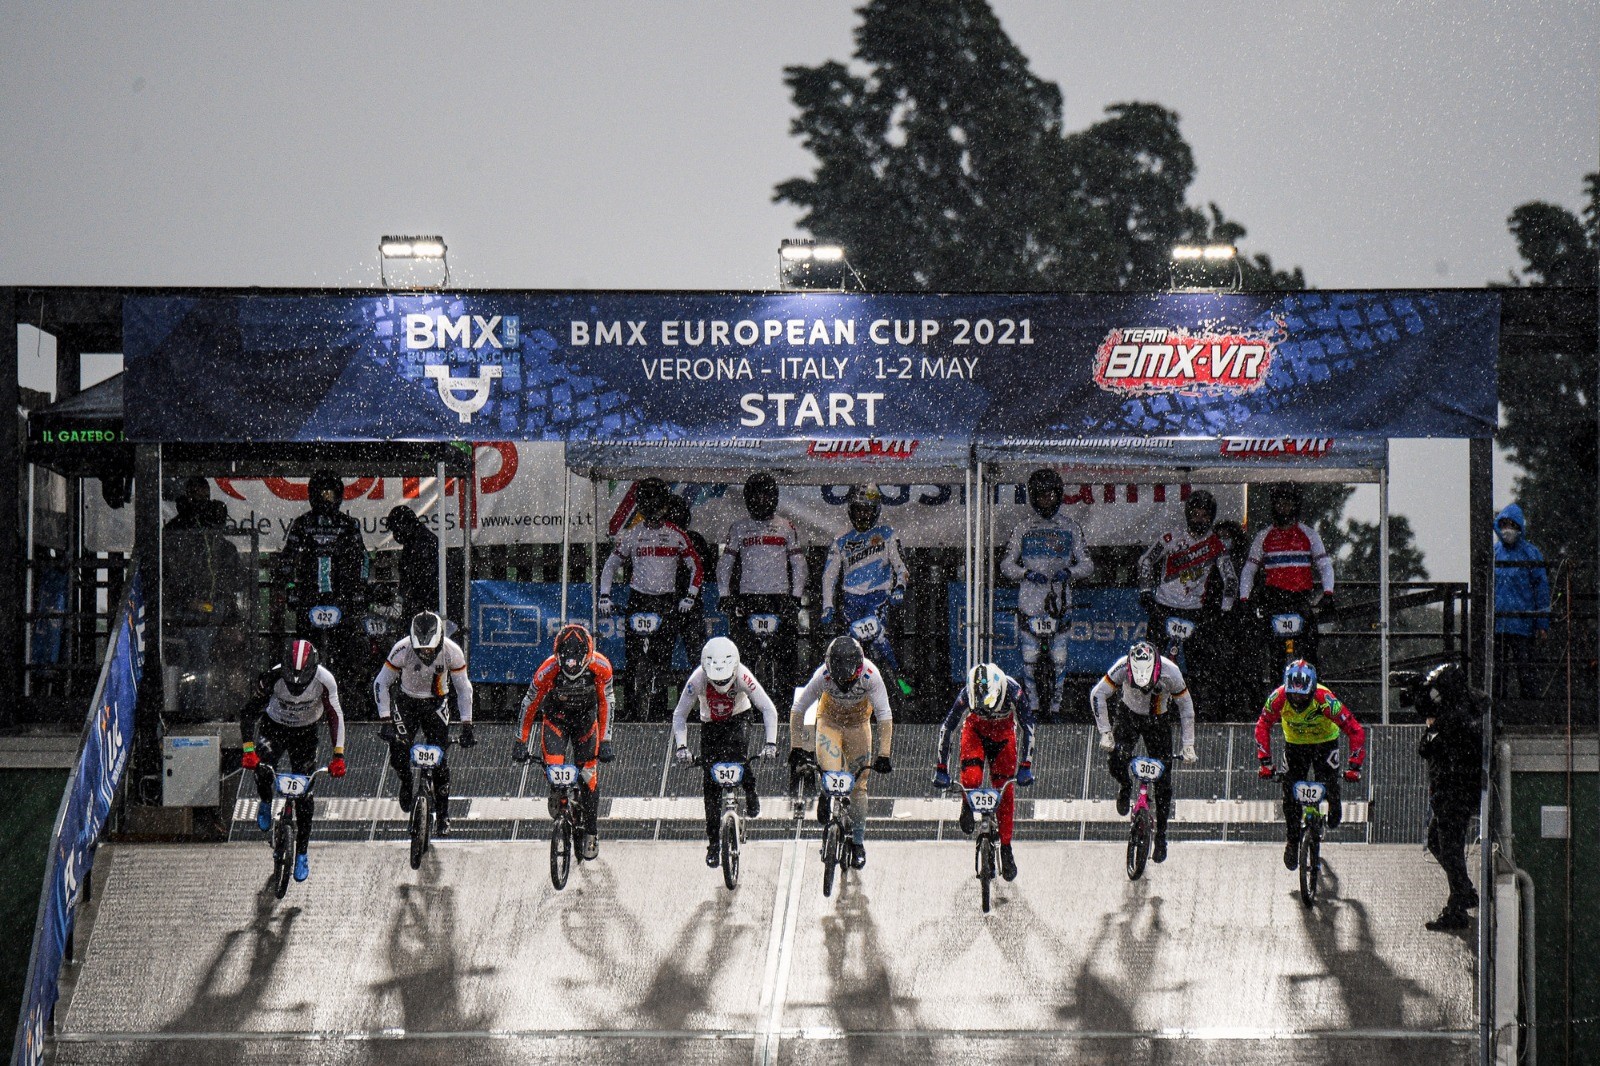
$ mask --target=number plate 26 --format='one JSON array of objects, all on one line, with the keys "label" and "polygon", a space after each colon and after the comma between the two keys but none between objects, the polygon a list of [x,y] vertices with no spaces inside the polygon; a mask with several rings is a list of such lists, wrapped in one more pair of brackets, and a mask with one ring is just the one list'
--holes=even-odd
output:
[{"label": "number plate 26", "polygon": [[822,787],[829,795],[842,796],[849,794],[854,788],[855,780],[854,775],[846,771],[827,771],[822,774]]}]

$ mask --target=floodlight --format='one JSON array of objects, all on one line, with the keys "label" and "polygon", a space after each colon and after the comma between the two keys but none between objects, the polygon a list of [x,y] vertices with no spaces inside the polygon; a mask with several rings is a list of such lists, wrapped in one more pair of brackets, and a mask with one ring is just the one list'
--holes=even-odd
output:
[{"label": "floodlight", "polygon": [[786,239],[781,242],[779,250],[779,286],[786,290],[844,291],[850,287],[849,282],[853,278],[857,290],[864,289],[860,277],[848,261],[845,250],[841,245],[804,239]]},{"label": "floodlight", "polygon": [[1178,245],[1171,248],[1171,259],[1176,260],[1192,260],[1201,258],[1205,251],[1199,246]]},{"label": "floodlight", "polygon": [[1239,291],[1242,287],[1242,266],[1238,258],[1236,248],[1230,244],[1187,245],[1174,245],[1170,251],[1169,274],[1169,289],[1176,292],[1196,292]]},{"label": "floodlight", "polygon": [[449,284],[449,269],[446,244],[442,236],[432,235],[406,236],[390,235],[381,238],[379,247],[380,255],[380,277],[385,287],[390,284],[387,271],[390,261],[436,261],[443,266],[443,278],[438,284],[423,287],[443,287]]},{"label": "floodlight", "polygon": [[1235,258],[1236,250],[1232,245],[1208,245],[1203,250],[1203,257],[1208,260],[1228,260]]}]

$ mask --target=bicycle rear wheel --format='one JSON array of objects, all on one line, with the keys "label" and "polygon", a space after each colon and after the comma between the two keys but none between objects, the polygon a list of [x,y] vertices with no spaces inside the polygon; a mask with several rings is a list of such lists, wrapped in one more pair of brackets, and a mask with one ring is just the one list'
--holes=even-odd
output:
[{"label": "bicycle rear wheel", "polygon": [[981,905],[983,914],[991,911],[991,889],[995,874],[996,861],[995,842],[988,834],[982,834],[977,842],[978,856],[978,876],[981,887]]},{"label": "bicycle rear wheel", "polygon": [[1126,862],[1126,871],[1130,880],[1138,880],[1144,872],[1148,858],[1151,844],[1151,818],[1148,810],[1141,809],[1135,813],[1131,824]]},{"label": "bicycle rear wheel", "polygon": [[1299,853],[1299,866],[1300,894],[1304,907],[1312,907],[1317,899],[1320,870],[1320,826],[1307,826],[1301,838]]},{"label": "bicycle rear wheel", "polygon": [[740,864],[739,827],[737,815],[730,812],[724,814],[721,825],[720,842],[720,857],[725,885],[730,890],[737,889]]},{"label": "bicycle rear wheel", "polygon": [[1039,706],[1038,711],[1039,715],[1048,715],[1055,701],[1056,683],[1054,660],[1050,657],[1047,650],[1042,650],[1039,658],[1034,665],[1034,676]]},{"label": "bicycle rear wheel", "polygon": [[274,862],[273,887],[276,898],[281,899],[285,896],[292,871],[294,856],[295,830],[293,801],[287,801],[274,826],[273,846]]},{"label": "bicycle rear wheel", "polygon": [[842,861],[842,829],[838,821],[830,821],[825,829],[822,845],[823,875],[823,891],[825,896],[831,896],[834,884],[836,872]]},{"label": "bicycle rear wheel", "polygon": [[432,822],[431,801],[431,790],[425,787],[416,794],[411,817],[409,862],[413,870],[418,869],[429,845]]},{"label": "bicycle rear wheel", "polygon": [[550,846],[550,874],[553,887],[558,891],[563,889],[569,877],[572,859],[573,841],[572,825],[568,817],[564,815],[556,820],[553,825]]}]

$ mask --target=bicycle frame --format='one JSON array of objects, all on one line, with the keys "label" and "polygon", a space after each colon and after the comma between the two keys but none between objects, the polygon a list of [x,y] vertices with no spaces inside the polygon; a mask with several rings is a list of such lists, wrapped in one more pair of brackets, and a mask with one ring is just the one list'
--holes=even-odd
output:
[{"label": "bicycle frame", "polygon": [[274,773],[274,795],[284,801],[274,811],[273,828],[268,840],[273,852],[274,865],[273,884],[275,894],[280,900],[286,893],[298,838],[294,805],[296,800],[313,798],[317,778],[327,772],[327,766],[316,768],[310,775]]},{"label": "bicycle frame", "polygon": [[975,830],[975,876],[980,882],[982,911],[987,914],[991,907],[991,887],[998,868],[998,850],[1001,845],[999,835],[998,810],[1006,789],[1015,787],[1015,777],[1010,777],[998,787],[982,786],[972,789],[963,788],[964,800],[978,818]]},{"label": "bicycle frame", "polygon": [[1138,792],[1131,809],[1126,871],[1130,880],[1137,880],[1142,876],[1148,858],[1156,823],[1152,810],[1150,794],[1152,787],[1164,775],[1166,768],[1163,761],[1145,756],[1137,756],[1129,762],[1130,775],[1138,780]]},{"label": "bicycle frame", "polygon": [[[842,878],[849,863],[845,840],[852,839],[853,822],[850,806],[850,798],[858,777],[846,770],[828,770],[821,773],[822,792],[828,796],[830,801],[829,819],[824,829],[821,856],[824,866],[823,890],[825,896],[831,895],[835,873]],[[870,771],[864,767],[863,774]]]},{"label": "bicycle frame", "polygon": [[410,823],[410,861],[413,869],[419,868],[423,856],[431,845],[431,820],[436,817],[437,794],[434,773],[445,757],[441,747],[420,741],[410,747],[410,763],[417,777]]}]

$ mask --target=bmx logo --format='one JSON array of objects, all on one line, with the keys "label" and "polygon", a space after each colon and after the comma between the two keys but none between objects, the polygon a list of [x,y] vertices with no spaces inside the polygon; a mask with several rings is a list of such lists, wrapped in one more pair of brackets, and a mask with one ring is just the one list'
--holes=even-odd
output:
[{"label": "bmx logo", "polygon": [[1326,437],[1281,437],[1277,438],[1227,438],[1220,442],[1220,454],[1225,457],[1241,459],[1291,456],[1323,458],[1333,450],[1334,438]]},{"label": "bmx logo", "polygon": [[1241,332],[1190,332],[1161,328],[1136,328],[1111,330],[1098,348],[1094,378],[1098,386],[1105,391],[1139,395],[1172,392],[1193,394],[1249,392],[1264,384],[1273,362],[1276,345],[1274,336]]},{"label": "bmx logo", "polygon": [[855,439],[812,440],[808,445],[808,457],[830,460],[872,459],[908,460],[913,457],[920,444],[920,440],[914,439],[879,438],[859,438]]},{"label": "bmx logo", "polygon": [[425,376],[435,381],[441,399],[447,407],[458,414],[460,423],[470,423],[474,414],[484,407],[489,396],[491,382],[502,376],[503,368],[499,365],[481,365],[477,375],[468,377],[456,377],[451,374],[449,366],[442,364],[428,364],[425,368]]}]

